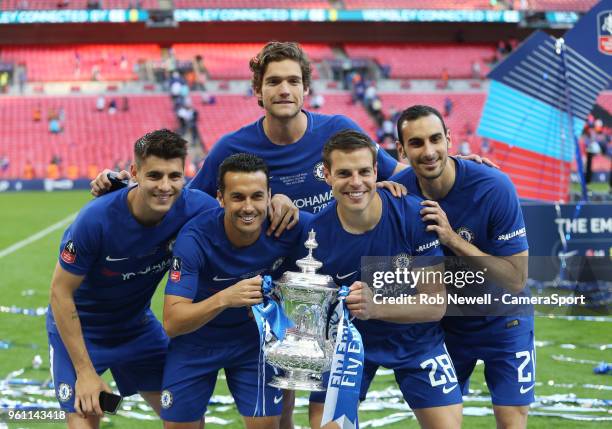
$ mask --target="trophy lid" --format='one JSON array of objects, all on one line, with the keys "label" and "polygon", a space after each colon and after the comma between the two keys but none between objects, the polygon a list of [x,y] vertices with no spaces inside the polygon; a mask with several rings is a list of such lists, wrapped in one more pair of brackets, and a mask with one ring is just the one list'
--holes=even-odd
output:
[{"label": "trophy lid", "polygon": [[316,234],[314,230],[310,230],[308,236],[308,238],[304,244],[309,252],[307,256],[296,261],[296,265],[301,269],[301,272],[295,272],[289,271],[285,272],[281,278],[277,283],[283,284],[302,285],[318,286],[330,288],[337,288],[331,276],[316,273],[317,270],[321,268],[323,264],[311,255],[315,249],[319,246],[315,238]]}]

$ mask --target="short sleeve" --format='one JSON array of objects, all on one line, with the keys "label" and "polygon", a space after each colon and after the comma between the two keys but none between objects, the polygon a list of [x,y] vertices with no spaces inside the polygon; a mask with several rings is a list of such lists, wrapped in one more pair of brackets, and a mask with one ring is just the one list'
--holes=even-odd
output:
[{"label": "short sleeve", "polygon": [[88,216],[86,212],[81,212],[75,221],[65,232],[62,238],[59,251],[59,262],[63,269],[75,275],[86,275],[94,264],[99,255],[99,250],[102,238],[102,228],[93,216]]},{"label": "short sleeve", "polygon": [[189,233],[180,233],[175,244],[166,286],[165,291],[165,295],[175,295],[190,299],[195,299],[198,287],[199,273],[205,262],[205,259],[201,252],[194,236]]},{"label": "short sleeve", "polygon": [[217,193],[218,186],[217,181],[218,170],[220,165],[227,155],[226,150],[224,150],[225,142],[224,137],[215,144],[206,158],[202,167],[187,186],[187,188],[200,190],[215,198]]},{"label": "short sleeve", "polygon": [[517,193],[511,181],[506,175],[502,175],[501,180],[497,181],[497,185],[491,193],[490,204],[491,215],[490,222],[490,241],[492,247],[489,251],[495,256],[509,256],[524,251],[528,249],[528,245],[524,220]]}]

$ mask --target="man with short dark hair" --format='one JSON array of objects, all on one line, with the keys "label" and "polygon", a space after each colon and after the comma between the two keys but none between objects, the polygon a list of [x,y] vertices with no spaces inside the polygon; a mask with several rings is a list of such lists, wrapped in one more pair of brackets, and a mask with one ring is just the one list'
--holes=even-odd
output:
[{"label": "man with short dark hair", "polygon": [[[425,227],[418,219],[421,199],[412,194],[398,199],[385,190],[376,188],[377,167],[375,146],[367,136],[351,129],[336,134],[324,145],[323,156],[325,181],[331,186],[335,200],[310,221],[305,230],[315,229],[318,246],[314,256],[324,264],[320,272],[333,276],[338,284],[351,285],[346,303],[351,315],[359,319],[354,323],[364,340],[364,366],[359,399],[363,400],[379,366],[393,369],[399,387],[422,427],[441,429],[459,428],[461,424],[461,396],[452,364],[445,349],[443,332],[438,322],[445,313],[445,290],[441,280],[440,247],[436,235],[425,231]],[[418,282],[412,290],[417,296],[416,302],[396,303],[375,300],[370,286],[359,280],[367,280],[372,273],[370,264],[380,270],[389,272],[409,267],[431,273],[434,280],[427,282]],[[310,398],[310,422],[312,428],[320,428],[325,392],[314,392]],[[392,297],[402,297],[397,291],[411,294],[411,288],[398,289],[394,282],[377,291]],[[434,298],[433,302],[422,303],[421,295]],[[368,261],[366,257],[388,257],[384,260]]]},{"label": "man with short dark hair", "polygon": [[[296,227],[277,238],[265,234],[270,222],[267,217],[270,194],[268,178],[268,168],[261,158],[251,154],[235,154],[225,159],[219,168],[219,187],[217,195],[222,207],[201,214],[185,225],[178,236],[174,250],[173,265],[167,284],[164,308],[164,327],[172,339],[165,369],[161,405],[166,429],[197,429],[204,415],[215,385],[218,371],[224,369],[229,388],[248,429],[278,427],[282,406],[282,391],[263,384],[259,376],[260,341],[256,323],[249,315],[249,307],[262,302],[262,275],[278,277],[285,256],[294,247],[308,215],[304,213]],[[265,371],[267,383],[275,372],[269,365]]]},{"label": "man with short dark hair", "polygon": [[[426,199],[422,204],[421,216],[429,231],[437,233],[446,255],[461,257],[461,270],[481,270],[486,273],[487,291],[493,294],[493,303],[484,309],[488,315],[468,317],[446,317],[443,321],[448,349],[453,360],[462,389],[467,393],[469,378],[478,359],[484,360],[485,376],[492,400],[498,428],[526,428],[528,407],[534,399],[535,371],[534,316],[524,315],[496,316],[495,297],[507,292],[516,294],[522,291],[526,283],[528,246],[523,218],[516,192],[510,179],[500,171],[449,156],[447,151],[451,145],[451,136],[440,113],[430,106],[415,105],[405,110],[398,120],[398,152],[410,162],[412,168],[392,178],[405,185],[411,193]],[[470,289],[465,287],[464,293],[475,293]]]},{"label": "man with short dark hair", "polygon": [[68,411],[68,428],[97,428],[102,414],[99,402],[100,391],[112,392],[100,375],[109,368],[123,397],[139,392],[158,413],[163,368],[168,340],[160,324],[151,312],[150,301],[158,283],[170,266],[172,242],[182,225],[201,211],[217,206],[216,200],[198,190],[183,190],[186,141],[167,129],[146,134],[136,142],[134,148],[135,163],[131,167],[132,176],[137,185],[114,192],[92,201],[81,210],[73,224],[66,229],[61,242],[60,253],[51,284],[50,307],[47,318],[51,368],[57,398],[62,409]]}]

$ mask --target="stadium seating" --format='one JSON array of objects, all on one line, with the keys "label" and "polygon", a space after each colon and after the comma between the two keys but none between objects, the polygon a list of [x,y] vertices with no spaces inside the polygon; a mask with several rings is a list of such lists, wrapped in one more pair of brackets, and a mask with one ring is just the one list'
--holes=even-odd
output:
[{"label": "stadium seating", "polygon": [[[599,0],[531,0],[529,3],[529,9],[537,11],[578,11],[582,12],[588,10],[596,4]],[[515,1],[515,8],[520,8],[520,1],[519,0]]]},{"label": "stadium seating", "polygon": [[486,0],[432,0],[428,2],[424,2],[419,0],[344,0],[345,9],[389,8],[396,9],[401,9],[403,8],[410,9],[490,9],[490,2]]},{"label": "stadium seating", "polygon": [[[4,0],[0,2],[0,9],[5,10],[51,10],[58,9],[59,0]],[[133,0],[101,0],[101,5],[103,9],[126,9],[137,2]],[[87,9],[87,0],[69,0],[64,9]],[[145,9],[154,8],[158,6],[158,0],[141,0],[141,7]]]},{"label": "stadium seating", "polygon": [[327,0],[174,0],[174,7],[177,8],[329,8],[330,4]]},{"label": "stadium seating", "polygon": [[449,78],[472,78],[472,63],[477,60],[481,66],[481,74],[484,75],[489,71],[486,62],[494,57],[495,47],[491,45],[426,44],[345,44],[346,53],[352,58],[368,58],[374,60],[380,65],[390,65],[390,78],[440,78],[444,67],[448,70]]},{"label": "stadium seating", "polygon": [[0,49],[0,61],[26,64],[29,82],[48,81],[75,81],[92,80],[93,71],[96,67],[99,72],[99,80],[131,80],[138,79],[133,66],[141,60],[157,60],[161,58],[160,47],[155,44],[103,45],[88,44],[90,45],[28,46],[5,46]]},{"label": "stadium seating", "polygon": [[[192,60],[197,55],[202,55],[204,59],[204,63],[212,79],[250,79],[251,75],[248,65],[249,60],[263,47],[263,43],[231,43],[203,43],[199,44],[177,44],[173,45],[174,54],[178,60]],[[303,44],[302,46],[311,60],[316,61],[334,57],[333,53],[330,47],[324,44]],[[313,70],[313,76],[316,80],[318,76],[316,66]]]},{"label": "stadium seating", "polygon": [[[161,95],[154,96],[130,96],[129,101],[130,110],[126,112],[119,111],[113,115],[95,110],[96,97],[90,96],[55,97],[5,97],[0,107],[0,113],[4,119],[4,125],[0,130],[0,139],[3,149],[10,160],[9,177],[18,177],[23,171],[26,160],[31,161],[40,177],[46,166],[54,155],[61,157],[63,167],[73,164],[78,166],[80,175],[85,177],[88,164],[93,163],[101,167],[112,167],[117,160],[123,162],[132,158],[133,141],[147,132],[164,127],[172,128],[176,126],[169,97]],[[65,110],[64,132],[56,135],[49,133],[46,118],[51,109],[57,110],[61,107]],[[39,122],[34,122],[32,118],[33,112],[40,105],[43,119]],[[121,103],[120,97],[115,97],[120,107]],[[111,97],[107,97],[106,102],[110,101]]]}]

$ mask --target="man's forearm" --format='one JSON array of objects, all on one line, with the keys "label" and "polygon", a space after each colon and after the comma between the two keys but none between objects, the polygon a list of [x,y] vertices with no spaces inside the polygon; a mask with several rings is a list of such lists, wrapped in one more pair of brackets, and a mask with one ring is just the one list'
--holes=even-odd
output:
[{"label": "man's forearm", "polygon": [[164,327],[169,337],[174,337],[192,332],[200,328],[213,319],[226,308],[219,293],[218,293],[207,299],[196,303],[190,302],[179,302],[168,305],[168,311],[164,311]]},{"label": "man's forearm", "polygon": [[485,278],[489,281],[513,293],[518,293],[522,291],[526,283],[527,277],[527,254],[504,257],[494,256],[483,252],[475,246],[468,242],[458,236],[448,244],[449,249],[457,256],[462,258],[470,267],[471,269],[484,272]]},{"label": "man's forearm", "polygon": [[56,290],[52,289],[50,303],[56,325],[61,338],[68,352],[74,367],[78,375],[82,371],[90,369],[95,371],[87,350],[85,344],[80,321],[74,300],[71,294],[64,294]]}]

